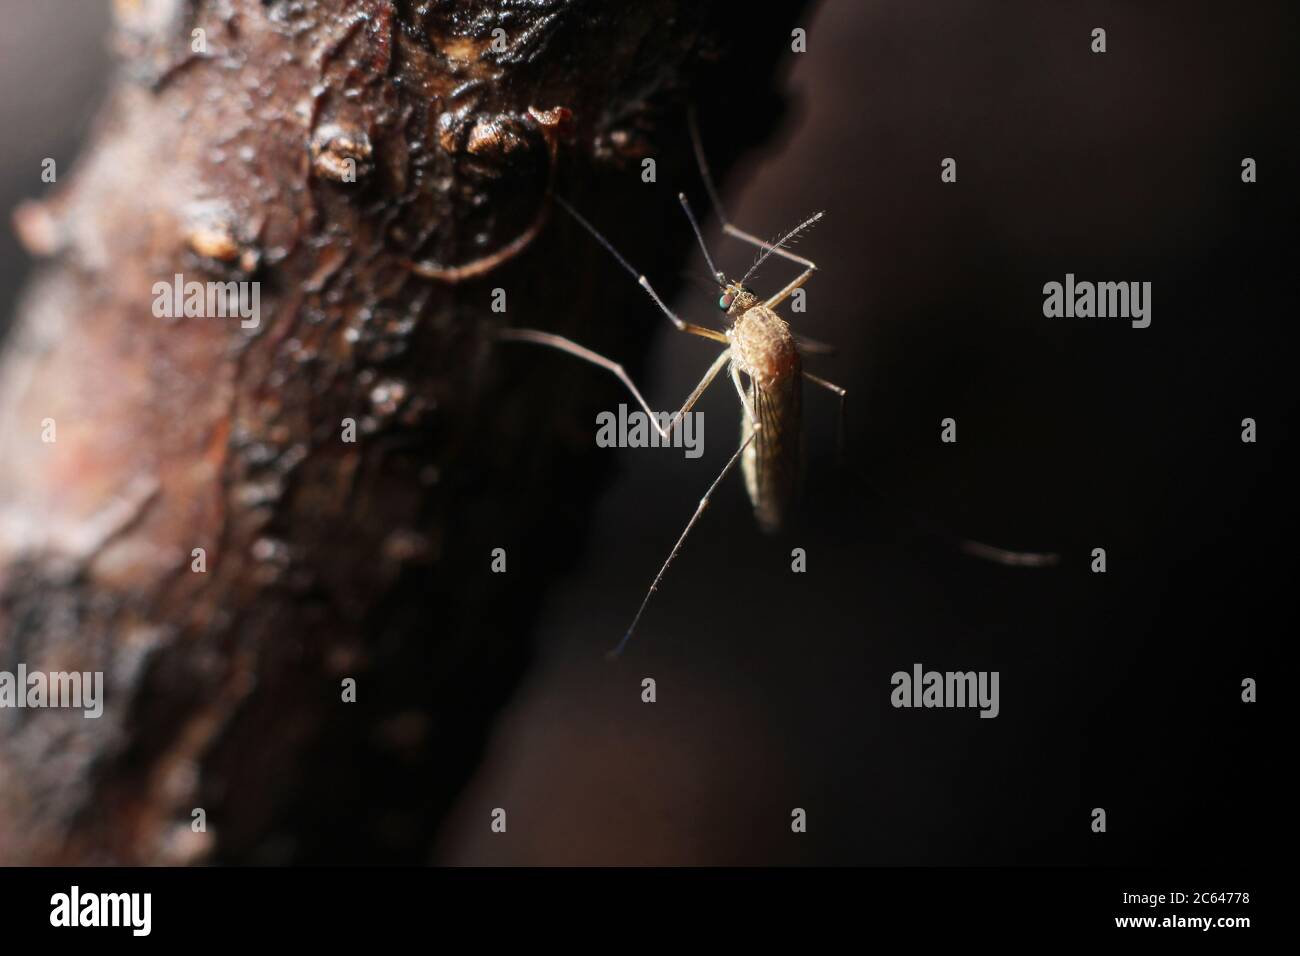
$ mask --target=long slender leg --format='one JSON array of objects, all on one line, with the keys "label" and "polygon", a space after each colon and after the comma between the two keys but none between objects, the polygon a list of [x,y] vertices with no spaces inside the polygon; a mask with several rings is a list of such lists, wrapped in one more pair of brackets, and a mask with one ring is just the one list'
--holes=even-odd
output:
[{"label": "long slender leg", "polygon": [[725,275],[717,268],[710,255],[697,220],[692,209],[688,199],[684,193],[679,192],[678,199],[686,215],[699,244],[711,274],[719,285],[725,285]]},{"label": "long slender leg", "polygon": [[846,398],[847,391],[843,388],[834,384],[811,373],[804,371],[803,376],[811,382],[829,390],[838,395],[842,399]]},{"label": "long slender leg", "polygon": [[[729,220],[713,181],[705,155],[694,108],[690,107],[688,114],[691,138],[698,166],[712,205],[725,233],[805,266],[808,270],[817,268],[813,262],[790,251],[770,243],[736,226]],[[794,231],[796,232],[820,218],[820,213],[807,223]]]},{"label": "long slender leg", "polygon": [[1052,553],[1041,553],[1012,551],[969,539],[960,539],[959,548],[968,555],[995,563],[1016,567],[1048,567],[1056,565],[1059,561],[1059,555]]},{"label": "long slender leg", "polygon": [[697,116],[693,103],[688,108],[688,122],[690,134],[695,155],[708,196],[719,220],[725,226],[729,221],[712,178],[703,148],[702,139],[699,132]]},{"label": "long slender leg", "polygon": [[[982,542],[953,535],[933,522],[922,520],[934,530],[955,543],[959,550],[973,557],[1008,566],[1019,567],[1049,567],[1058,564],[1059,556],[1054,553],[1026,552],[1014,551],[987,544]],[[841,397],[838,436],[840,459],[844,459],[846,420],[846,401],[847,393],[845,389],[810,373],[804,371],[803,376],[811,382],[831,391]],[[877,489],[877,493],[885,496]]]},{"label": "long slender leg", "polygon": [[524,342],[551,347],[592,363],[611,372],[625,384],[647,415],[649,421],[663,439],[668,440],[686,413],[688,413],[730,358],[730,350],[724,350],[715,360],[680,410],[674,416],[666,429],[660,426],[658,418],[621,365],[564,337],[551,333],[527,329],[510,328],[497,330],[498,340]]},{"label": "long slender leg", "polygon": [[670,432],[675,428],[685,414],[691,410],[706,389],[710,386],[725,364],[731,360],[730,348],[722,352],[715,360],[672,421],[668,430]]},{"label": "long slender leg", "polygon": [[829,390],[839,396],[840,400],[837,433],[837,453],[842,465],[845,455],[846,433],[846,405],[847,391],[843,388],[804,370],[803,376],[811,382]]},{"label": "long slender leg", "polygon": [[730,372],[732,381],[752,427],[756,433],[761,426],[755,410],[745,390],[737,369],[733,363]]},{"label": "long slender leg", "polygon": [[586,229],[616,260],[629,274],[633,276],[677,330],[721,342],[727,341],[723,333],[687,322],[679,318],[663,301],[651,285],[647,278],[633,267],[598,230],[561,197],[555,195],[554,200]]},{"label": "long slender leg", "polygon": [[767,308],[772,309],[776,307],[806,283],[812,276],[816,270],[815,266],[803,273],[789,284],[783,289],[768,299],[765,303]]},{"label": "long slender leg", "polygon": [[801,353],[809,355],[825,355],[829,356],[837,354],[837,348],[832,345],[799,335],[795,335],[796,343]]},{"label": "long slender leg", "polygon": [[[821,219],[822,213],[817,214],[791,231],[777,243],[770,243],[734,225],[727,216],[711,176],[705,155],[694,109],[692,106],[687,113],[694,152],[707,192],[725,233],[764,250],[765,256],[773,253],[804,266],[806,271],[784,289],[765,303],[769,309],[782,302],[806,282],[817,269],[815,263],[784,248],[782,244],[794,235]],[[752,273],[757,266],[758,262],[748,271]]]},{"label": "long slender leg", "polygon": [[699,503],[695,512],[655,578],[640,606],[631,624],[618,644],[606,655],[610,659],[617,659],[625,648],[640,620],[652,595],[656,592],[667,570],[681,549],[686,539],[708,505],[712,494],[727,474],[734,466],[755,436],[751,434],[739,447],[710,486]]}]

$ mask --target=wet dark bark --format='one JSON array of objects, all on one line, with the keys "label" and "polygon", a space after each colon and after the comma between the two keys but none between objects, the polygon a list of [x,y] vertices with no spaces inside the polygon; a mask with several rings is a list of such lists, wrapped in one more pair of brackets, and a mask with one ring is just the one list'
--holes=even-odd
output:
[{"label": "wet dark bark", "polygon": [[[661,323],[633,284],[568,218],[546,217],[548,184],[586,211],[667,294],[688,253],[674,195],[697,184],[683,118],[689,100],[709,118],[716,167],[770,133],[781,113],[774,80],[799,4],[737,5],[680,0],[609,4],[574,0],[420,3],[410,0],[178,0],[173,4],[117,4],[121,69],[95,135],[69,184],[15,217],[26,246],[52,261],[27,292],[0,368],[0,671],[104,671],[105,703],[99,720],[65,709],[0,709],[0,862],[420,861],[447,806],[474,767],[490,721],[529,662],[528,626],[541,592],[581,547],[589,500],[605,474],[591,435],[595,411],[619,399],[615,383],[526,353],[493,349],[490,330],[499,323],[559,330],[636,367],[636,357]],[[260,320],[156,317],[154,285],[183,279],[260,282]],[[507,550],[508,573],[490,572],[492,549]],[[657,160],[657,183],[642,183],[641,158]],[[357,702],[342,702],[343,679],[356,679]],[[506,313],[491,311],[493,289],[506,290]],[[205,810],[206,833],[191,828],[193,809]],[[195,29],[203,29],[207,52],[191,52]],[[344,420],[356,421],[356,442],[343,441]]]}]

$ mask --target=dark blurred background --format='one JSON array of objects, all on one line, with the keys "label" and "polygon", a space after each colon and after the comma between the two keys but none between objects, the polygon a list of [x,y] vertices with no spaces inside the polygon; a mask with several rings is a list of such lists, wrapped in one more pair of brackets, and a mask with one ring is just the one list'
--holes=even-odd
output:
[{"label": "dark blurred background", "polygon": [[[1271,833],[1276,754],[1264,737],[1278,685],[1269,679],[1291,624],[1283,588],[1293,522],[1279,462],[1295,407],[1285,329],[1293,319],[1295,109],[1289,77],[1297,26],[1291,3],[1083,4],[830,1],[808,17],[808,52],[788,57],[789,121],[769,152],[748,156],[723,191],[733,219],[753,232],[773,236],[820,208],[828,214],[799,247],[820,265],[795,329],[841,349],[807,367],[850,390],[847,463],[836,461],[836,400],[817,389],[805,394],[808,467],[803,507],[785,534],[767,539],[756,528],[738,475],[728,479],[655,597],[627,654],[615,665],[604,660],[708,484],[734,449],[740,422],[735,392],[721,380],[704,400],[706,455],[693,461],[672,450],[618,450],[619,477],[599,502],[583,561],[551,596],[536,631],[537,661],[443,834],[434,861],[467,864],[909,864],[1253,862]],[[4,209],[39,191],[40,158],[58,158],[61,179],[85,133],[107,70],[104,5],[6,0],[3,43]],[[933,670],[999,670],[1002,714],[891,708],[889,676],[918,662]],[[1152,327],[1141,331],[1118,319],[1044,319],[1041,287],[1070,271],[1081,279],[1153,282]],[[642,381],[653,405],[676,408],[716,354],[708,342],[663,334]],[[961,557],[942,537],[919,533],[914,514],[1001,546],[1060,550],[1058,569],[1012,570]],[[650,185],[663,193],[661,222],[598,224],[614,238],[648,228],[677,243],[692,242],[673,197],[684,188],[706,209],[699,181]],[[607,306],[610,321],[666,324],[633,283]],[[29,263],[4,233],[0,309],[7,318]],[[539,351],[558,393],[601,373]],[[710,216],[710,246],[728,272],[744,272],[754,250],[720,237]],[[715,294],[694,289],[675,304],[694,321],[716,323]],[[706,146],[729,137],[726,113],[702,116]],[[787,280],[786,263],[764,266],[760,292]],[[1240,681],[1260,679],[1262,703],[1242,704]],[[1091,548],[1107,548],[1108,574],[1089,573]],[[940,444],[939,420],[957,419],[959,443]],[[493,807],[509,810],[508,834],[488,831]],[[790,808],[808,810],[808,833],[790,833]],[[1240,442],[1240,420],[1258,419],[1259,443]],[[808,573],[790,572],[791,547],[807,549]],[[1091,808],[1107,809],[1108,833],[1090,832]],[[1092,28],[1106,28],[1108,53],[1089,52]],[[940,183],[942,158],[957,159],[958,183]],[[1259,182],[1240,182],[1244,156],[1258,160]],[[657,680],[658,703],[641,703],[641,678]]]}]

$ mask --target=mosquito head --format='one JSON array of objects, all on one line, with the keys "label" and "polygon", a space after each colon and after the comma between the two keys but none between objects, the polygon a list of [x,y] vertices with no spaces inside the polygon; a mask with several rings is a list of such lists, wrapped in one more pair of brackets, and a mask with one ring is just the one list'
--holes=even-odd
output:
[{"label": "mosquito head", "polygon": [[733,318],[737,318],[759,303],[758,297],[739,282],[728,282],[724,280],[719,282],[723,292],[718,302],[718,308]]}]

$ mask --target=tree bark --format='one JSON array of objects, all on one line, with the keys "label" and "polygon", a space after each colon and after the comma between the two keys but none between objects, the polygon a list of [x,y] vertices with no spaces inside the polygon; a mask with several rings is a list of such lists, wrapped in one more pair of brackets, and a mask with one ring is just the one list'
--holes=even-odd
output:
[{"label": "tree bark", "polygon": [[[607,474],[589,430],[595,411],[620,399],[614,381],[491,344],[497,324],[557,330],[635,367],[660,318],[629,277],[567,217],[550,215],[549,190],[567,196],[668,296],[689,253],[674,194],[698,183],[683,118],[689,101],[706,117],[716,172],[770,133],[781,111],[773,77],[800,3],[742,5],[676,0],[607,4],[577,0],[180,0],[116,2],[120,72],[75,176],[50,198],[15,215],[25,246],[53,261],[27,291],[0,367],[0,670],[104,672],[103,715],[95,720],[74,709],[0,708],[0,863],[114,863],[423,861],[440,818],[478,759],[490,721],[529,662],[528,625],[542,591],[580,549],[590,499]],[[261,316],[255,328],[237,318],[158,316],[156,282],[258,282]],[[491,572],[492,549],[506,550],[507,573]],[[656,183],[641,181],[644,157],[656,160]],[[493,312],[493,289],[505,290],[506,311]],[[342,700],[346,678],[356,680],[356,702]]]}]

